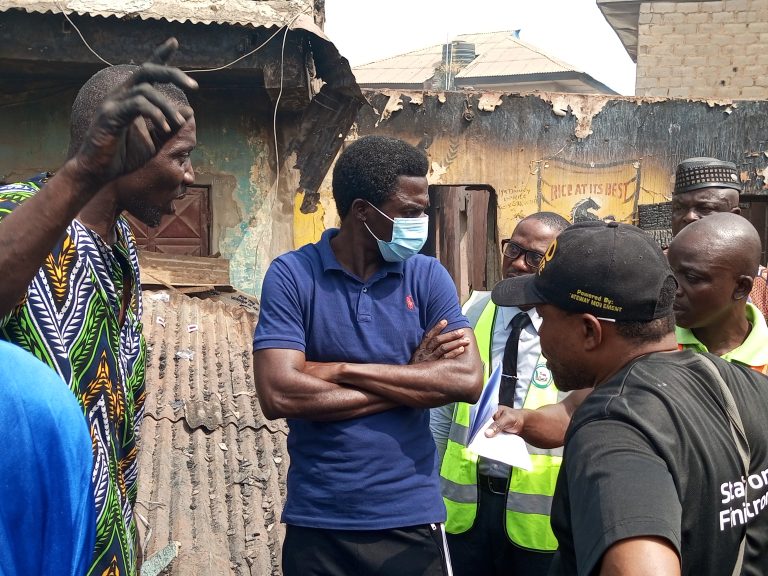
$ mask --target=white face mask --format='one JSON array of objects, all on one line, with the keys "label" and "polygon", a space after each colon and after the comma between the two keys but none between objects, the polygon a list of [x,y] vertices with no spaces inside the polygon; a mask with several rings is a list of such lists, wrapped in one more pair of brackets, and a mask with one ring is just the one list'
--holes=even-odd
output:
[{"label": "white face mask", "polygon": [[416,218],[391,218],[369,202],[372,207],[393,223],[392,239],[388,242],[382,240],[375,236],[366,223],[365,225],[369,232],[376,240],[382,257],[389,262],[403,262],[420,251],[427,240],[429,219],[427,215]]}]

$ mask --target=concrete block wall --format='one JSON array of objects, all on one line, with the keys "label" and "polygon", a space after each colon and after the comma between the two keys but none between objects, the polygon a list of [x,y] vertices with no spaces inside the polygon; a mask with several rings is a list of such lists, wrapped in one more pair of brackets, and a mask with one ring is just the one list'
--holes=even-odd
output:
[{"label": "concrete block wall", "polygon": [[687,98],[768,99],[768,0],[713,0],[701,2],[645,2],[641,4],[638,25],[638,48],[636,82],[636,95]]}]

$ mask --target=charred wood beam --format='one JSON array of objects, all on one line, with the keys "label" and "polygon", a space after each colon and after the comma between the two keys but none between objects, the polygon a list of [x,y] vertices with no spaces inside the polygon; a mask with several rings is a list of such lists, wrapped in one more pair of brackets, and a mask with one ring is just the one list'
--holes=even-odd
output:
[{"label": "charred wood beam", "polygon": [[[262,70],[264,86],[273,104],[279,100],[279,107],[281,111],[295,111],[302,110],[309,104],[311,97],[306,53],[304,43],[296,44],[297,40],[301,41],[304,32],[289,31],[287,36],[285,49],[281,48],[284,32],[281,31],[264,49]],[[296,81],[301,77],[303,82]]]},{"label": "charred wood beam", "polygon": [[304,196],[300,209],[302,213],[312,213],[316,211],[319,198],[319,188],[357,115],[358,110],[363,105],[362,101],[335,89],[326,84],[307,107],[299,127],[299,132],[293,143],[293,149],[297,154],[296,166],[301,174],[299,184]]},{"label": "charred wood beam", "polygon": [[290,149],[296,152],[297,161],[295,167],[301,171],[299,186],[304,195],[300,209],[302,213],[312,213],[316,211],[319,200],[319,188],[344,141],[346,135],[354,122],[361,107],[368,103],[358,86],[347,59],[341,56],[332,43],[318,36],[309,35],[310,49],[316,74],[325,83],[304,111],[297,135],[291,143]]}]

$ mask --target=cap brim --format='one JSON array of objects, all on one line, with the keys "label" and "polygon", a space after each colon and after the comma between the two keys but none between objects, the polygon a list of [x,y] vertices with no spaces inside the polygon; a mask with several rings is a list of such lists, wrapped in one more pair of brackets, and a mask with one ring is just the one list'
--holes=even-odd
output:
[{"label": "cap brim", "polygon": [[534,283],[536,278],[536,274],[531,274],[517,277],[508,278],[501,281],[494,287],[491,297],[493,302],[499,306],[531,306],[548,302],[536,289]]}]

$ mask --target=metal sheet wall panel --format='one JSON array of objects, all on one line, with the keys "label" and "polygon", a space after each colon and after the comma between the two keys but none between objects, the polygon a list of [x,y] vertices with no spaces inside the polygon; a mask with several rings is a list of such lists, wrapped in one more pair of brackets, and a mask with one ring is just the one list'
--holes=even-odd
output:
[{"label": "metal sheet wall panel", "polygon": [[181,543],[179,555],[170,566],[170,575],[279,575],[282,527],[278,520],[284,501],[288,459],[285,444],[288,429],[283,421],[267,422],[260,409],[252,376],[251,340],[257,316],[236,305],[187,297],[179,293],[145,291],[144,329],[148,341],[146,414],[142,428],[139,461],[138,521],[146,558],[175,540]]}]

